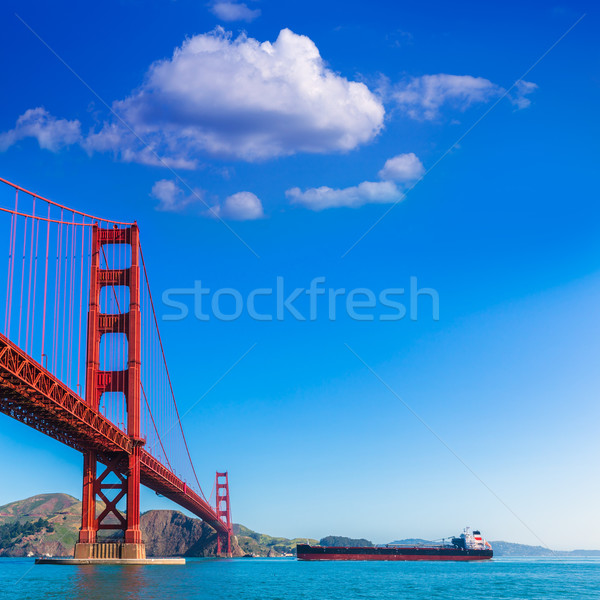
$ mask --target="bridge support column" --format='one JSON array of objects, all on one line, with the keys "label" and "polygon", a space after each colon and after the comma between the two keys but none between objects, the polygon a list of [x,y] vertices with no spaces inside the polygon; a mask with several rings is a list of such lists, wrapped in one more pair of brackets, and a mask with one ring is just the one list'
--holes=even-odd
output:
[{"label": "bridge support column", "polygon": [[127,528],[125,532],[125,542],[123,548],[123,554],[122,558],[145,558],[145,546],[143,542],[140,527],[140,447],[136,446],[133,453],[129,457],[127,484]]},{"label": "bridge support column", "polygon": [[95,543],[97,538],[97,525],[95,517],[95,495],[96,473],[96,451],[86,451],[83,456],[83,481],[82,504],[82,526],[79,535],[79,543]]},{"label": "bridge support column", "polygon": [[95,500],[96,496],[95,492],[96,478],[96,453],[93,451],[88,451],[84,453],[82,507],[82,525],[76,545],[74,554],[75,558],[92,558],[94,553],[93,548],[97,541],[97,535],[98,525],[95,516]]}]

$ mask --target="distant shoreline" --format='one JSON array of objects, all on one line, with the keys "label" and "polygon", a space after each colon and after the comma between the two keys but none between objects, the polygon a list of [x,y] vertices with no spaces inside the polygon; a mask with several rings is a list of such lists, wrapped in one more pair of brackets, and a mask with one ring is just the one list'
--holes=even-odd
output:
[{"label": "distant shoreline", "polygon": [[[42,494],[0,506],[0,557],[71,556],[81,521],[81,501],[67,494]],[[190,517],[176,510],[150,510],[142,515],[143,532],[147,550],[149,556],[171,556],[204,557],[215,556],[214,530],[199,519]],[[235,544],[235,557],[288,558],[294,557],[297,543],[319,544],[329,546],[368,546],[375,545],[369,540],[330,535],[319,540],[302,537],[291,539],[257,532],[239,524],[234,524]],[[577,549],[568,551],[503,541],[490,541],[496,557],[533,558],[548,557],[573,558],[600,557],[600,550]],[[387,542],[391,544],[418,545],[432,543],[428,540],[411,538]]]}]

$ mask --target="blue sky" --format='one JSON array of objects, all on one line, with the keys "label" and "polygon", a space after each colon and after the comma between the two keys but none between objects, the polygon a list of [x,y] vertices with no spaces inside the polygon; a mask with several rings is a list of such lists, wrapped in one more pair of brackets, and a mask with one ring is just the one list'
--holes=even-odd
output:
[{"label": "blue sky", "polygon": [[[486,537],[566,548],[599,545],[597,456],[599,319],[596,300],[600,291],[597,185],[599,80],[596,6],[588,2],[416,3],[402,2],[311,2],[122,2],[102,4],[7,2],[2,9],[0,48],[3,70],[0,122],[0,176],[58,201],[108,218],[138,221],[156,300],[169,288],[235,288],[245,298],[255,288],[274,288],[280,276],[289,292],[323,276],[327,288],[409,289],[411,277],[439,294],[439,321],[433,318],[428,297],[419,298],[419,319],[383,320],[353,320],[342,311],[330,321],[323,296],[315,320],[255,321],[245,313],[235,321],[162,321],[162,332],[181,411],[202,398],[183,421],[202,484],[210,492],[215,468],[230,470],[233,520],[274,535],[320,537],[331,534],[365,537],[381,543],[402,537],[437,538],[455,533],[467,523],[482,529]],[[0,428],[0,453],[19,459],[3,463],[0,503],[43,492],[64,491],[80,497],[81,459],[76,453],[5,417]],[[145,492],[144,509],[169,506]],[[296,305],[308,315],[307,296]],[[161,316],[174,312],[159,301]]]}]

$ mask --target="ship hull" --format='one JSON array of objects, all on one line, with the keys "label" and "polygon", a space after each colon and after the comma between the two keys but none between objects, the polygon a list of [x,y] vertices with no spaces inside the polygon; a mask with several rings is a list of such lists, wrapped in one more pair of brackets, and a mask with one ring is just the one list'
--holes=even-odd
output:
[{"label": "ship hull", "polygon": [[298,544],[297,549],[298,560],[371,561],[480,561],[492,559],[493,550],[463,550],[450,547],[324,547]]}]

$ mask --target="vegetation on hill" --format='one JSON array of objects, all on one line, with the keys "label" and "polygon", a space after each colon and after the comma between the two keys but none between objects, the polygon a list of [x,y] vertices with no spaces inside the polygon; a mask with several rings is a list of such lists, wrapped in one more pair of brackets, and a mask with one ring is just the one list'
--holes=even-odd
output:
[{"label": "vegetation on hill", "polygon": [[42,555],[65,556],[72,553],[81,521],[81,502],[75,498],[66,494],[42,494],[0,506],[0,529],[3,533],[0,542],[0,556],[15,556]]},{"label": "vegetation on hill", "polygon": [[268,535],[255,532],[242,525],[234,524],[233,529],[238,541],[240,547],[246,555],[261,556],[280,556],[288,554],[295,554],[297,543],[303,543],[318,544],[317,540],[302,538],[297,538],[291,539],[280,537],[273,537]]},{"label": "vegetation on hill", "polygon": [[54,494],[42,494],[0,506],[0,524],[17,520],[35,520],[40,517],[45,518],[73,514],[75,505],[80,506],[79,500],[69,495],[60,493]]},{"label": "vegetation on hill", "polygon": [[370,541],[362,538],[358,539],[340,536],[328,536],[320,539],[319,545],[329,547],[333,546],[342,547],[372,547],[373,543]]},{"label": "vegetation on hill", "polygon": [[13,545],[19,539],[23,537],[38,533],[44,530],[49,533],[53,532],[54,528],[47,519],[42,519],[41,517],[36,521],[26,521],[22,523],[15,521],[0,525],[0,546],[4,548]]}]

